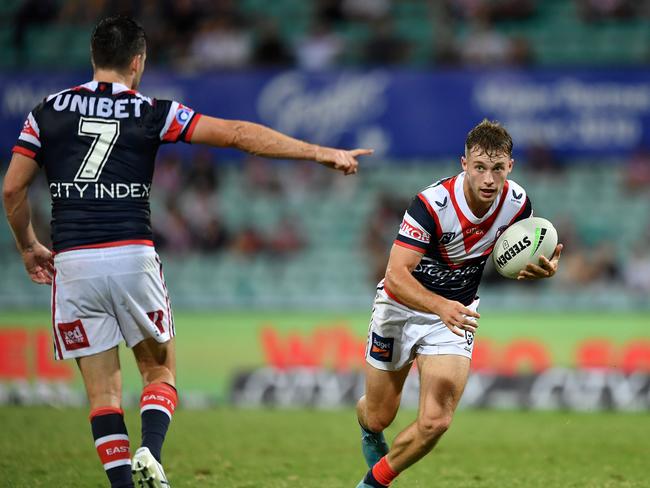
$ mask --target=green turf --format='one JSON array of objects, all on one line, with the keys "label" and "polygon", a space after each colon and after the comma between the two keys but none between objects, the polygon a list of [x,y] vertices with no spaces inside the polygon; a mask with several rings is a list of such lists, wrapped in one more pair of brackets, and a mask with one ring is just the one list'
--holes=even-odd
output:
[{"label": "green turf", "polygon": [[[647,487],[647,461],[650,455],[650,444],[647,439],[650,423],[648,414],[609,414],[460,411],[449,431],[433,453],[402,475],[396,487],[425,487],[620,488]],[[276,411],[218,409],[202,411],[179,410],[175,416],[164,453],[166,468],[173,487],[217,487],[320,488],[354,487],[365,471],[358,443],[358,431],[353,410],[323,412],[302,410]],[[0,487],[103,487],[107,485],[91,439],[86,410],[0,407],[0,420],[3,432],[0,438]],[[390,439],[413,418],[414,412],[404,411],[386,433]],[[138,440],[137,412],[128,411],[127,421],[134,445]]]},{"label": "green turf", "polygon": [[[339,312],[282,312],[278,311],[258,312],[189,312],[177,311],[175,315],[177,338],[179,383],[183,389],[215,392],[218,397],[223,395],[233,370],[252,368],[264,364],[265,360],[259,337],[261,327],[271,325],[284,334],[295,331],[308,336],[315,327],[332,327],[344,325],[361,340],[366,336],[370,311]],[[607,338],[620,346],[633,339],[648,339],[648,316],[641,313],[578,313],[574,314],[540,313],[486,313],[481,318],[478,339],[486,338],[500,346],[516,339],[534,339],[543,342],[549,350],[554,365],[572,365],[575,346],[581,340],[596,337]],[[19,326],[35,329],[52,330],[48,311],[0,311],[0,329]],[[136,391],[139,387],[140,381],[132,360],[124,349],[122,362],[124,369],[125,389]]]}]

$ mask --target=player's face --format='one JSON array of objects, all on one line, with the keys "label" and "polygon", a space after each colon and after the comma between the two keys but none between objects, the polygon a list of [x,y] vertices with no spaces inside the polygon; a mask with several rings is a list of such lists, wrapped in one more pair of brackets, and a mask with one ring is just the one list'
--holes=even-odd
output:
[{"label": "player's face", "polygon": [[508,154],[500,153],[490,156],[486,155],[482,148],[473,146],[466,156],[461,159],[462,166],[466,173],[464,184],[465,195],[470,206],[474,206],[479,209],[486,209],[490,207],[505,184],[508,175],[512,169],[514,161]]}]

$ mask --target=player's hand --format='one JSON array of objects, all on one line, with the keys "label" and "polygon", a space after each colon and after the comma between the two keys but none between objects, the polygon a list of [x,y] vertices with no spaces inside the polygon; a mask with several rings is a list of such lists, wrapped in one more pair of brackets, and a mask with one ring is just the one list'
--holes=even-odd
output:
[{"label": "player's hand", "polygon": [[519,273],[516,280],[533,280],[552,277],[557,271],[561,254],[563,248],[563,244],[558,244],[555,249],[553,254],[550,260],[544,256],[540,256],[539,263],[538,265],[534,264],[528,264],[526,268]]},{"label": "player's hand", "polygon": [[440,306],[436,312],[437,314],[450,331],[459,336],[464,337],[466,331],[475,333],[479,325],[476,320],[481,317],[479,313],[471,310],[459,302],[450,300],[445,300],[445,302]]},{"label": "player's hand", "polygon": [[323,147],[319,147],[316,152],[316,161],[330,168],[341,171],[346,175],[356,174],[358,169],[358,164],[357,157],[371,154],[375,151],[371,149],[363,149],[345,150]]},{"label": "player's hand", "polygon": [[30,277],[35,283],[42,284],[51,285],[54,272],[53,257],[53,253],[39,242],[36,241],[21,250],[21,254],[26,270]]}]

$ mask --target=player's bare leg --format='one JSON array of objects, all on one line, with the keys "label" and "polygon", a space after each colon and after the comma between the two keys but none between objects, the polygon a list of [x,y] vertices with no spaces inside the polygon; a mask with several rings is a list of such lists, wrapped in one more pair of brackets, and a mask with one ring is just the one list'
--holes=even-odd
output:
[{"label": "player's bare leg", "polygon": [[121,389],[122,385],[118,349],[115,347],[106,351],[76,359],[86,388],[91,410],[90,419],[93,436],[98,454],[113,488],[133,488],[133,483],[131,473],[130,448],[128,436],[121,408]]},{"label": "player's bare leg", "polygon": [[391,424],[395,417],[399,408],[402,390],[405,380],[410,370],[410,364],[399,371],[385,371],[376,368],[365,362],[365,395],[357,402],[357,414],[362,433],[362,451],[367,464],[371,467],[388,452],[388,447],[382,431]]},{"label": "player's bare leg", "polygon": [[432,450],[438,441],[450,426],[454,413],[462,395],[469,374],[470,360],[463,356],[451,355],[423,356],[417,358],[420,375],[420,396],[418,416],[417,420],[400,433],[396,438],[388,454],[384,457],[369,471],[364,480],[358,486],[363,487],[380,487],[389,486],[390,482],[401,472],[419,460]]},{"label": "player's bare leg", "polygon": [[133,472],[136,476],[141,486],[155,488],[165,487],[169,486],[165,473],[160,463],[162,446],[173,414],[178,401],[175,385],[175,343],[173,337],[170,341],[161,344],[150,338],[142,341],[132,348],[143,380],[144,386],[140,402],[142,423],[142,446],[136,452],[133,458]]}]

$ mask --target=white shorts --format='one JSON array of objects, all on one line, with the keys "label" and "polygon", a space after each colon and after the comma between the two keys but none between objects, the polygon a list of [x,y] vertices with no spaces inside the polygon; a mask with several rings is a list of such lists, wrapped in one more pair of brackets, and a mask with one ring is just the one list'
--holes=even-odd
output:
[{"label": "white shorts", "polygon": [[143,245],[124,245],[126,246],[66,251],[54,257],[55,272],[52,288],[52,311],[55,359],[77,358],[94,354],[116,347],[123,339],[130,348],[148,337],[162,343],[169,341],[175,334],[174,325],[160,261],[154,247]]},{"label": "white shorts", "polygon": [[[450,331],[437,315],[420,312],[409,308],[390,298],[383,289],[379,289],[375,298],[368,336],[366,351],[366,361],[372,366],[378,369],[390,371],[400,370],[406,365],[412,363],[417,355],[461,355],[471,359],[474,343],[474,334],[466,331],[463,338]],[[466,308],[476,311],[479,304],[478,298]]]}]

